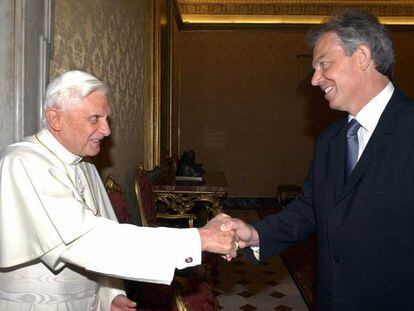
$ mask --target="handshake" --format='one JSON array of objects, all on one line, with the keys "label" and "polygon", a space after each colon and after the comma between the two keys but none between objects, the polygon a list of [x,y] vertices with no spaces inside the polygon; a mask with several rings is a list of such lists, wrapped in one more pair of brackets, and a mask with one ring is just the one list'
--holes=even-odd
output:
[{"label": "handshake", "polygon": [[238,249],[253,246],[259,246],[259,237],[255,228],[239,219],[237,219],[223,213],[220,213],[212,219],[204,226],[198,229],[200,234],[202,251],[205,251],[222,254],[229,261],[236,257]]}]

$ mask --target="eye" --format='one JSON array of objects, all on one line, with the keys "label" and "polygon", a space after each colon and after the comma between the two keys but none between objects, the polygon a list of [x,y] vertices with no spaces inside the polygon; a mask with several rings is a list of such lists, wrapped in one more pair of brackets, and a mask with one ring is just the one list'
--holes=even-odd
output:
[{"label": "eye", "polygon": [[98,121],[98,116],[92,116],[90,117],[89,118],[89,122],[93,124],[96,124]]},{"label": "eye", "polygon": [[323,70],[327,69],[329,66],[329,62],[325,61],[321,61],[319,64],[320,68]]}]

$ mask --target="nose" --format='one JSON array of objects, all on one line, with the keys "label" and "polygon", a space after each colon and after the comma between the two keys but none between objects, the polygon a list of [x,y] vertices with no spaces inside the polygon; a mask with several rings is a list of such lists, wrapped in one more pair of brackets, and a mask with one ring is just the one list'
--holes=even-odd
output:
[{"label": "nose", "polygon": [[109,136],[111,133],[111,131],[110,126],[108,120],[104,120],[100,128],[100,132],[105,136]]},{"label": "nose", "polygon": [[317,86],[321,84],[321,82],[323,79],[322,75],[319,69],[315,69],[313,75],[311,79],[311,83],[313,86]]}]

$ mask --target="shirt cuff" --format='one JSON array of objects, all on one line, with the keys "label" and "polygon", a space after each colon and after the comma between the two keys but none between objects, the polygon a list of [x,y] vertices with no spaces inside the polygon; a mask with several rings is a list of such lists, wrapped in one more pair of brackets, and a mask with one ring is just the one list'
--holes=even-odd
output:
[{"label": "shirt cuff", "polygon": [[253,252],[253,254],[258,261],[260,261],[260,247],[254,247],[252,246],[251,248]]},{"label": "shirt cuff", "polygon": [[177,269],[183,269],[188,267],[195,266],[201,264],[202,253],[201,246],[201,240],[199,232],[197,228],[186,228],[184,229],[178,229],[175,237],[180,246],[177,254],[176,261],[176,265]]}]

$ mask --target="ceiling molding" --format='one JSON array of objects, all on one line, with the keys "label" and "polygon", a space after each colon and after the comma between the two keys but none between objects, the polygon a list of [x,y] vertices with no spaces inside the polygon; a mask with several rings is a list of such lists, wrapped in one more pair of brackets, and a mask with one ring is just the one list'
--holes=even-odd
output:
[{"label": "ceiling molding", "polygon": [[414,25],[414,0],[410,1],[399,1],[395,0],[387,1],[360,1],[356,0],[340,1],[329,0],[323,1],[283,0],[190,0],[176,0],[178,5],[178,11],[183,24],[188,26],[195,25],[212,25],[217,24],[224,25],[228,24],[232,25],[243,24],[257,25],[264,24],[268,25],[277,24],[315,24],[320,23],[327,17],[342,9],[349,8],[356,8],[371,12],[379,17],[383,23],[393,25]]}]

